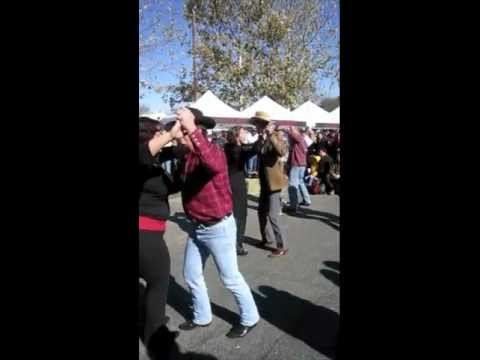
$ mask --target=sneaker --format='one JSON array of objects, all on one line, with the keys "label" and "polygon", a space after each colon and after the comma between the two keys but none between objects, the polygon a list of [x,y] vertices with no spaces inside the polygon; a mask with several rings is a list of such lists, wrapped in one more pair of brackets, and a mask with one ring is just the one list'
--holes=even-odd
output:
[{"label": "sneaker", "polygon": [[299,204],[302,206],[308,206],[306,207],[311,206],[311,203],[308,203],[304,201]]}]

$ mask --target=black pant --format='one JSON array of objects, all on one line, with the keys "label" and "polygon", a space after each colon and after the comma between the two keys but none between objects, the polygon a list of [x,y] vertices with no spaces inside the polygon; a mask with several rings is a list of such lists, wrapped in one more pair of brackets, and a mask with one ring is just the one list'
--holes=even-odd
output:
[{"label": "black pant", "polygon": [[233,206],[233,215],[236,223],[237,229],[237,250],[242,249],[246,226],[247,216],[247,200],[245,196],[245,199],[241,198],[235,198]]},{"label": "black pant", "polygon": [[332,179],[331,180],[331,181],[333,185],[335,193],[335,194],[340,195],[340,179],[336,179],[334,178]]},{"label": "black pant", "polygon": [[243,243],[246,225],[246,216],[243,216],[243,214],[239,216],[238,217],[234,215],[235,220],[237,228],[237,250],[242,249],[243,247]]},{"label": "black pant", "polygon": [[247,190],[246,183],[244,175],[238,176],[231,176],[230,179],[232,192],[233,208],[233,215],[236,222],[237,230],[237,250],[243,248],[243,242],[245,233],[247,217]]},{"label": "black pant", "polygon": [[332,182],[331,176],[328,174],[320,176],[321,183],[325,184],[325,188],[326,193],[328,193],[334,190],[334,186]]},{"label": "black pant", "polygon": [[151,335],[161,327],[166,324],[166,316],[165,311],[168,291],[170,270],[170,256],[164,238],[164,232],[149,231],[139,230],[139,276],[145,280],[147,284],[145,291],[145,323],[143,340],[146,345],[149,342]]}]

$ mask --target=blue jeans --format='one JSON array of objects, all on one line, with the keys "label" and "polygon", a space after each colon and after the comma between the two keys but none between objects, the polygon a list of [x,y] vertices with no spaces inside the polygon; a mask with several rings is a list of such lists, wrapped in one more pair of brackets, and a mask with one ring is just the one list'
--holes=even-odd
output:
[{"label": "blue jeans", "polygon": [[173,161],[171,160],[169,160],[167,161],[162,164],[162,168],[164,169],[167,174],[172,174],[172,165]]},{"label": "blue jeans", "polygon": [[290,207],[297,208],[302,201],[310,205],[311,200],[306,186],[304,180],[305,170],[306,170],[305,166],[292,166],[290,170],[289,183],[289,193]]},{"label": "blue jeans", "polygon": [[184,264],[184,277],[192,295],[193,305],[193,322],[200,325],[204,325],[212,322],[212,311],[203,274],[205,264],[210,254],[212,255],[221,280],[225,286],[233,295],[240,310],[240,323],[245,326],[251,326],[257,323],[259,319],[259,314],[250,289],[238,269],[236,247],[236,226],[234,218],[230,215],[217,224],[207,227],[200,225],[195,225],[187,241]]},{"label": "blue jeans", "polygon": [[253,155],[247,162],[247,174],[251,174],[253,172],[257,171],[258,163],[257,159],[257,155]]}]

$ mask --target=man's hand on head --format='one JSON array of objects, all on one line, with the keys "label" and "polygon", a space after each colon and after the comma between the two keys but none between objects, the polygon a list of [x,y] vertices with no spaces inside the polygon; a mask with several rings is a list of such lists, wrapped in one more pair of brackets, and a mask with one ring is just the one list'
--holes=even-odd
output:
[{"label": "man's hand on head", "polygon": [[182,108],[177,111],[176,116],[177,120],[179,120],[181,124],[183,129],[185,129],[188,133],[189,134],[193,133],[197,128],[195,124],[195,118],[194,114],[188,109],[186,108]]}]

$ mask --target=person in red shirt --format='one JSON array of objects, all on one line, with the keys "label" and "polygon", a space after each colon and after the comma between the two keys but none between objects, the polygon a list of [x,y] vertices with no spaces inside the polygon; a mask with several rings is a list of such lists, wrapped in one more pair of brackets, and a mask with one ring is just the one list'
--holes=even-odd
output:
[{"label": "person in red shirt", "polygon": [[311,202],[310,196],[304,180],[306,170],[308,146],[303,135],[298,130],[296,127],[292,126],[289,131],[289,136],[292,144],[290,158],[289,191],[289,195],[290,205],[288,210],[294,213],[298,211],[299,205],[310,206]]},{"label": "person in red shirt", "polygon": [[222,281],[226,288],[233,294],[240,310],[240,323],[235,325],[228,333],[226,337],[236,338],[245,336],[259,321],[258,311],[250,289],[238,268],[236,248],[236,225],[232,212],[232,195],[229,178],[226,156],[222,149],[207,140],[206,128],[212,128],[216,125],[214,120],[203,116],[202,112],[193,108],[182,108],[177,113],[177,118],[180,122],[184,133],[183,143],[188,147],[189,152],[184,158],[180,176],[182,184],[182,202],[186,214],[193,226],[186,245],[184,265],[184,277],[192,295],[193,305],[193,318],[180,325],[179,328],[186,331],[210,325],[212,318],[211,306],[203,274],[203,270],[208,257],[212,256]]}]

